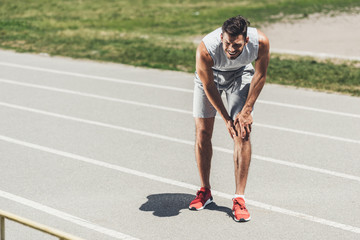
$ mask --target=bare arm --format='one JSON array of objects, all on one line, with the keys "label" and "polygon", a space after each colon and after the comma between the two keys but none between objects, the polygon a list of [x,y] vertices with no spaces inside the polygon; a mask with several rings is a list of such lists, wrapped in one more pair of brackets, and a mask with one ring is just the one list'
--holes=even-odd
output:
[{"label": "bare arm", "polygon": [[241,137],[244,138],[249,134],[251,130],[252,118],[251,113],[253,109],[255,103],[265,83],[266,79],[267,69],[269,62],[270,58],[270,54],[269,50],[270,46],[268,38],[264,34],[258,30],[259,36],[259,48],[258,57],[255,63],[255,73],[251,82],[249,91],[247,99],[243,108],[241,112],[237,116],[235,120],[235,124],[240,122],[241,132]]},{"label": "bare arm", "polygon": [[228,113],[224,105],[215,83],[214,78],[212,67],[213,65],[213,61],[205,46],[203,42],[201,42],[197,49],[196,56],[196,70],[203,85],[204,91],[210,102],[221,116],[225,122],[229,132],[231,136],[237,135],[234,127],[233,122]]}]

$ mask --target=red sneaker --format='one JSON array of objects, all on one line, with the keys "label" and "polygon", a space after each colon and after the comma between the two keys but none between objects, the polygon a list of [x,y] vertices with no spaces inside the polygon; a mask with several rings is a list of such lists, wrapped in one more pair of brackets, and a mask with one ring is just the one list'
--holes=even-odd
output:
[{"label": "red sneaker", "polygon": [[207,205],[213,202],[213,200],[210,189],[208,189],[203,187],[197,192],[196,197],[190,204],[189,207],[190,210],[200,210],[204,209]]},{"label": "red sneaker", "polygon": [[248,211],[245,206],[245,201],[243,198],[239,197],[237,198],[233,198],[233,206],[232,211],[233,209],[234,220],[238,222],[246,222],[250,220],[251,218],[251,217]]}]

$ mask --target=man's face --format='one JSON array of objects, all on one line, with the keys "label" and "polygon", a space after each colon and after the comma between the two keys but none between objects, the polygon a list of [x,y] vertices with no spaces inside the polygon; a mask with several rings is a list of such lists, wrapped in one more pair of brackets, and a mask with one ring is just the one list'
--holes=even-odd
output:
[{"label": "man's face", "polygon": [[231,36],[227,33],[226,32],[221,34],[221,40],[223,44],[223,48],[226,54],[226,55],[230,60],[235,59],[242,53],[244,47],[247,43],[249,40],[249,38],[244,39],[243,35],[239,35],[235,37]]}]

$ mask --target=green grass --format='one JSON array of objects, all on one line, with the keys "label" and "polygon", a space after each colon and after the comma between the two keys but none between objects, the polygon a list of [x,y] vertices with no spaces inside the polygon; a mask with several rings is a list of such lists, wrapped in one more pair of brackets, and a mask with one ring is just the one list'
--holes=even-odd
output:
[{"label": "green grass", "polygon": [[329,61],[323,62],[310,58],[297,57],[293,59],[286,59],[286,57],[275,55],[271,59],[271,64],[269,64],[268,75],[267,82],[285,85],[290,85],[305,88],[311,88],[331,92],[338,92],[345,93],[356,96],[360,96],[360,69],[357,63],[353,62],[333,63]]},{"label": "green grass", "polygon": [[[133,65],[190,72],[194,72],[195,62],[195,46],[193,42],[194,37],[206,34],[222,24],[227,18],[240,14],[249,18],[253,25],[258,27],[265,23],[276,21],[289,16],[304,17],[315,12],[346,11],[360,6],[360,2],[356,0],[259,0],[255,1],[247,0],[243,1],[191,0],[134,0],[130,1],[120,0],[64,0],[60,1],[48,0],[0,0],[0,48],[13,49],[22,52],[43,52],[48,54],[115,62]],[[337,91],[359,96],[359,73],[359,69],[351,64],[338,66],[330,63],[313,64],[313,60],[304,59],[298,60],[284,59],[273,57],[269,67],[269,82]],[[327,77],[326,73],[333,69],[343,69],[332,77]],[[318,77],[312,76],[315,65],[319,73]],[[356,77],[354,81],[347,80],[349,76]],[[302,60],[301,66],[297,63]]]}]

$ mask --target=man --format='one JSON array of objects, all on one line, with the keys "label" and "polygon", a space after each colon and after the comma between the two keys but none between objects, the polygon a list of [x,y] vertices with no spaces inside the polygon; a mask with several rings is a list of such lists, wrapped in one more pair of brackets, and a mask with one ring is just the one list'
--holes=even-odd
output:
[{"label": "man", "polygon": [[[235,221],[240,222],[250,221],[251,217],[245,205],[244,193],[247,179],[251,156],[250,132],[253,121],[252,116],[253,107],[265,83],[268,64],[270,59],[268,38],[259,30],[249,27],[249,23],[243,16],[236,16],[225,21],[222,27],[217,29],[204,37],[197,49],[196,56],[196,66],[194,96],[194,106],[193,113],[195,118],[196,134],[195,152],[201,183],[201,189],[197,192],[197,196],[189,205],[190,210],[201,210],[212,202],[211,188],[209,179],[212,154],[212,145],[211,140],[216,112],[218,112],[224,121],[227,129],[234,142],[234,161],[236,189],[232,208]],[[225,92],[228,105],[228,112],[226,109],[221,98],[221,92]],[[255,60],[255,69],[251,65]]]}]

